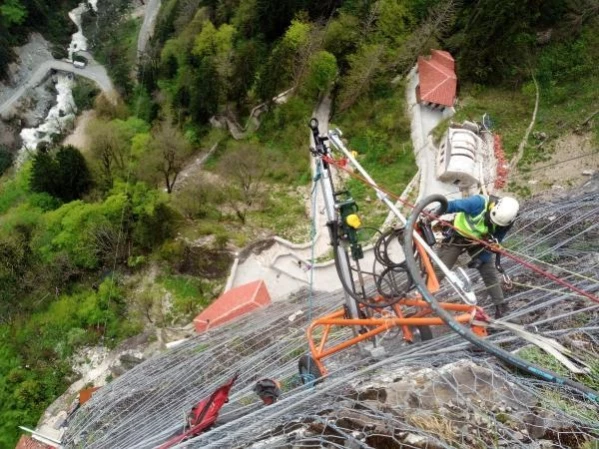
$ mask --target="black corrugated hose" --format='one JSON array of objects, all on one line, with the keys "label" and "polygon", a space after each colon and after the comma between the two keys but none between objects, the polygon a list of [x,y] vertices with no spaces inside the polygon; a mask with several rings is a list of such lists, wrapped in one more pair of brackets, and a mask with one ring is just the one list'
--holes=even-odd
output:
[{"label": "black corrugated hose", "polygon": [[[404,232],[404,250],[407,268],[411,276],[423,298],[430,306],[433,312],[439,317],[455,332],[475,346],[493,355],[504,362],[514,367],[546,381],[569,387],[581,394],[586,398],[595,402],[599,402],[599,393],[581,383],[562,377],[556,373],[528,362],[506,351],[486,340],[477,337],[471,330],[457,322],[450,313],[443,309],[433,295],[427,290],[425,281],[422,276],[419,265],[414,257],[413,248],[413,232]],[[447,199],[441,195],[431,195],[420,201],[413,210],[406,225],[407,230],[415,229],[420,213],[430,204],[436,202],[441,203],[441,210],[437,212],[441,215],[447,209]]]}]

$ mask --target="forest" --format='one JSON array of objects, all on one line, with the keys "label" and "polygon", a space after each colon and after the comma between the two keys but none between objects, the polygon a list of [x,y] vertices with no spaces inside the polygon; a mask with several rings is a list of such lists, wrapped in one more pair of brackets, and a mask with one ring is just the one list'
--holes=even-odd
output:
[{"label": "forest", "polygon": [[[477,118],[488,110],[503,134],[508,155],[515,151],[529,120],[534,101],[533,76],[543,93],[538,122],[551,139],[573,129],[598,108],[596,62],[599,58],[599,3],[595,0],[319,0],[163,0],[153,37],[143,55],[136,55],[136,23],[127,0],[102,0],[98,13],[90,11],[83,21],[94,54],[107,68],[122,98],[115,105],[87,82],[78,82],[74,95],[79,109],[94,108],[95,114],[86,131],[89,143],[85,151],[63,144],[64,135],[41,147],[19,168],[1,158],[0,201],[0,448],[14,448],[20,424],[34,427],[45,408],[77,378],[70,359],[81,347],[102,345],[110,348],[145,329],[184,324],[221,292],[234,253],[260,237],[280,235],[298,242],[309,239],[309,220],[303,202],[310,183],[307,123],[317,102],[328,94],[332,99],[332,122],[343,129],[349,143],[376,180],[398,194],[416,173],[403,79],[419,57],[438,47],[455,55],[460,85],[458,115]],[[41,0],[4,0],[0,6],[0,77],[14,57],[11,48],[25,42],[29,32],[38,31],[59,48],[73,31],[66,14],[78,1],[45,2]],[[350,181],[349,187],[373,223],[382,220],[383,210],[369,199],[364,187]],[[182,172],[188,164],[214,147],[201,175],[185,179]],[[547,157],[532,144],[527,147],[521,168]],[[287,91],[287,102],[278,105],[273,98]],[[170,310],[164,311],[165,291],[171,295]],[[599,129],[590,129],[595,143],[599,142]],[[240,134],[234,139],[225,124]],[[257,105],[264,111],[255,119]]]},{"label": "forest", "polygon": [[68,17],[67,12],[79,4],[78,0],[58,0],[50,2],[41,0],[3,0],[0,5],[0,80],[7,75],[8,64],[14,61],[14,54],[12,47],[24,44],[27,40],[29,33],[38,32],[45,36],[53,45],[53,53],[55,57],[66,57],[66,50],[71,34],[77,31],[75,26]]}]

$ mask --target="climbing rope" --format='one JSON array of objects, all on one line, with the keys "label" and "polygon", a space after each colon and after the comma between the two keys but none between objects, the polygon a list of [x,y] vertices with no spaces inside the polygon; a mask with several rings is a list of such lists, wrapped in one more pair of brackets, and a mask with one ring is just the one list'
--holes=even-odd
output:
[{"label": "climbing rope", "polygon": [[[322,175],[322,164],[319,160],[315,160],[315,173],[313,179],[313,185],[311,193],[311,210],[312,216],[310,233],[311,243],[311,251],[309,273],[308,315],[308,322],[312,322],[313,310],[314,288],[315,253],[315,250],[317,235],[316,223],[318,214],[317,205],[318,185]],[[311,373],[312,372],[311,365],[313,363],[311,359],[308,359],[308,373],[300,373],[302,384],[313,387],[315,379]]]},{"label": "climbing rope", "polygon": [[579,298],[585,298],[585,296],[575,293],[567,292],[559,290],[538,286],[518,282],[512,280],[513,285],[518,287],[541,291],[550,293],[557,294]]},{"label": "climbing rope", "polygon": [[568,269],[534,257],[527,254],[521,253],[511,248],[508,250],[512,253],[517,255],[521,257],[527,258],[539,264],[544,264],[556,270],[558,270],[583,280],[585,280],[595,284],[599,284],[599,279],[592,278],[583,274],[574,272]]},{"label": "climbing rope", "polygon": [[[121,245],[121,241],[123,237],[125,225],[125,212],[130,200],[130,193],[131,173],[133,166],[133,151],[129,151],[126,166],[127,166],[125,180],[125,200],[121,209],[119,225],[112,267],[112,271],[107,301],[107,309],[109,309],[114,295],[115,283],[115,275],[118,262],[118,256]],[[145,70],[145,65],[141,63],[141,71],[139,84],[142,86],[146,75]],[[104,339],[108,324],[108,316],[105,315],[102,336]],[[138,118],[140,109],[139,97],[136,102],[135,115]]]},{"label": "climbing rope", "polygon": [[311,194],[312,196],[312,203],[311,205],[312,215],[310,235],[311,241],[311,251],[309,275],[309,284],[308,307],[308,321],[312,320],[314,290],[314,277],[315,255],[315,249],[317,236],[316,223],[318,211],[317,210],[318,182],[321,177],[321,163],[316,160],[316,172],[313,178],[313,186]]}]

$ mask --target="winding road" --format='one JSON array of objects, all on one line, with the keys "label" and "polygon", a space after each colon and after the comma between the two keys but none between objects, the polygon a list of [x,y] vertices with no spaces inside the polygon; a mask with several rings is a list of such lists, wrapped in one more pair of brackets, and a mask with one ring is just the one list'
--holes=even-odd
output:
[{"label": "winding road", "polygon": [[[312,258],[311,243],[295,244],[274,236],[271,246],[259,253],[251,253],[244,259],[237,258],[231,271],[225,290],[239,286],[260,279],[264,280],[273,301],[286,300],[290,294],[311,284],[316,291],[333,291],[340,288],[340,282],[333,262],[315,263],[314,268],[314,278],[310,279],[309,262]],[[417,189],[420,198],[435,193],[443,194],[450,198],[460,198],[461,192],[452,185],[441,182],[436,177],[436,149],[432,141],[431,132],[446,115],[438,111],[432,111],[419,105],[415,96],[415,87],[418,81],[415,73],[411,72],[406,93],[411,122],[411,135],[420,175],[415,176],[401,196],[405,199],[412,189]],[[316,230],[314,254],[316,258],[325,254],[331,249],[324,211],[324,199],[318,187],[316,201]],[[319,121],[320,132],[324,134],[328,131],[330,111],[330,100],[327,96],[316,108],[313,114]],[[372,266],[374,259],[374,252],[371,245],[364,248],[364,266]],[[386,224],[394,221],[394,214],[387,217]],[[316,171],[314,161],[311,157],[312,172]]]},{"label": "winding road", "polygon": [[[75,75],[87,78],[95,82],[103,92],[110,97],[114,96],[116,92],[105,68],[94,60],[89,53],[85,53],[89,60],[88,66],[81,68],[76,68],[71,63],[60,60],[47,60],[40,64],[33,72],[27,81],[17,88],[9,98],[0,105],[0,117],[5,119],[11,116],[13,108],[21,97],[28,89],[37,87],[45,78],[50,71],[54,70],[71,73]],[[161,2],[160,0],[148,0],[145,9],[143,22],[138,37],[137,49],[138,53],[138,57],[144,52],[148,41],[153,32],[157,15],[159,11]]]},{"label": "winding road", "polygon": [[[296,244],[279,237],[273,237],[271,246],[266,250],[256,253],[251,253],[245,258],[241,260],[237,257],[231,272],[225,290],[243,285],[261,278],[266,284],[273,301],[286,300],[290,294],[310,285],[309,261],[312,257],[312,242],[308,241],[300,244]],[[315,259],[327,253],[331,247],[324,211],[324,199],[320,187],[316,189],[316,230],[314,255]],[[334,291],[341,287],[335,268],[331,260],[315,264],[314,289],[320,291]],[[319,127],[322,134],[327,134],[331,104],[331,99],[327,95],[316,107],[312,115],[319,120]],[[306,125],[306,134],[310,136],[310,145],[314,146],[312,134]],[[314,158],[310,157],[312,171],[313,175],[316,169]],[[310,211],[312,198],[309,198],[307,206]]]},{"label": "winding road", "polygon": [[145,51],[146,46],[149,39],[153,33],[157,15],[159,11],[161,3],[161,0],[147,0],[147,4],[145,6],[144,18],[142,24],[138,37],[137,48],[137,54],[138,60]]},{"label": "winding road", "polygon": [[93,61],[84,68],[76,68],[69,62],[58,60],[48,60],[39,65],[26,82],[16,89],[12,95],[4,103],[0,104],[0,117],[5,118],[10,117],[12,109],[19,99],[28,89],[37,87],[45,78],[51,70],[73,73],[75,75],[87,78],[95,82],[103,92],[110,96],[114,95],[114,87],[105,69],[102,65],[98,64]]}]

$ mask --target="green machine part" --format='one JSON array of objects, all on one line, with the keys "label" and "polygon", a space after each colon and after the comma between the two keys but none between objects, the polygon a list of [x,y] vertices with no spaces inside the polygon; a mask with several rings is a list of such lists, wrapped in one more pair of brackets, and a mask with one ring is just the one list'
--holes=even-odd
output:
[{"label": "green machine part", "polygon": [[358,207],[355,201],[350,197],[348,192],[342,192],[347,194],[347,199],[336,204],[340,214],[342,236],[349,242],[352,258],[355,260],[363,259],[364,255],[362,246],[358,241],[358,236],[357,231],[361,224],[357,214],[358,210]]}]

